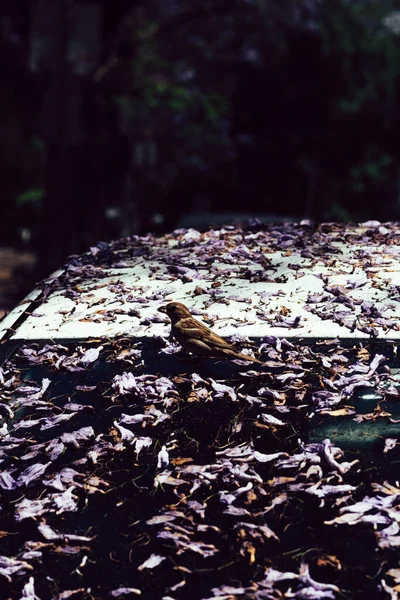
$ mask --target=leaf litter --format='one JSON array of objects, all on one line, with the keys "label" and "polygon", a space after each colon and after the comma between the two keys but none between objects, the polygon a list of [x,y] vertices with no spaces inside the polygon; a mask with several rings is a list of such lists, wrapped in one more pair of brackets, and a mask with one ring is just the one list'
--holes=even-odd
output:
[{"label": "leaf litter", "polygon": [[[0,373],[0,459],[1,528],[0,576],[7,597],[47,600],[131,597],[177,599],[276,599],[397,598],[399,591],[398,549],[400,545],[400,491],[395,466],[400,456],[396,434],[376,435],[369,451],[342,446],[333,436],[319,438],[311,432],[334,421],[368,434],[379,420],[395,426],[398,380],[388,366],[396,361],[396,344],[324,342],[308,343],[267,336],[257,343],[265,368],[191,358],[166,339],[155,338],[145,341],[120,337],[81,343],[25,343],[5,362]],[[206,235],[183,230],[174,234],[182,251],[180,257],[166,254],[169,276],[184,280],[199,279],[194,250],[203,243],[201,258],[221,256],[234,272],[238,265],[249,280],[262,281],[271,270],[267,254],[258,250],[272,244],[283,252],[306,253],[308,260],[328,260],[324,230],[308,231],[309,244],[296,246],[297,232],[273,229],[247,232],[246,243],[238,243],[239,231]],[[367,331],[373,341],[380,332],[398,328],[390,307],[377,308],[356,297],[368,278],[352,275],[338,288],[326,281],[322,294],[307,298],[306,308],[351,330]],[[68,266],[63,281],[69,295],[79,306],[81,282],[103,277],[103,266],[123,255],[127,248],[119,242],[99,245],[88,257],[75,257]],[[356,261],[377,259],[370,242],[374,237],[395,253],[396,230],[370,225],[364,256],[356,255]],[[140,305],[165,298],[152,291],[131,289],[115,281],[112,293],[137,299],[138,308],[132,319],[140,319]],[[264,317],[279,327],[297,328],[301,322],[283,310],[278,316],[264,311]],[[130,249],[145,258],[151,253],[152,237],[131,239]],[[358,411],[360,393],[368,390],[379,398],[367,413]],[[216,287],[206,293],[209,305],[223,300]],[[328,232],[351,239],[351,233],[334,226]],[[261,269],[246,272],[249,253]],[[392,302],[399,302],[398,289],[389,287]],[[255,343],[238,334],[236,342],[251,344]],[[261,309],[268,298],[260,294]]]}]

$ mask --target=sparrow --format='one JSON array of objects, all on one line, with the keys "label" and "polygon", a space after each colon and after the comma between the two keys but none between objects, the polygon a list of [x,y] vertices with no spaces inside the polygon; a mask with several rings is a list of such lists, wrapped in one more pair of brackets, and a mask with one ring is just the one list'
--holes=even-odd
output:
[{"label": "sparrow", "polygon": [[202,323],[196,320],[191,314],[186,306],[179,302],[172,302],[159,308],[158,311],[167,314],[171,322],[171,334],[184,349],[201,356],[232,359],[238,359],[258,363],[264,365],[262,361],[247,355],[237,352],[233,346]]}]

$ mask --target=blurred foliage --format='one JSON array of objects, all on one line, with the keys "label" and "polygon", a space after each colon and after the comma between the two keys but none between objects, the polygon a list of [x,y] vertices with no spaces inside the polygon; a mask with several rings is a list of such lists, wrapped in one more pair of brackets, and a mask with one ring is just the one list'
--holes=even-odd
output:
[{"label": "blurred foliage", "polygon": [[[151,214],[165,214],[165,228],[174,227],[179,216],[191,209],[242,210],[320,219],[361,220],[366,218],[397,219],[400,211],[398,154],[399,150],[400,30],[395,1],[299,0],[149,0],[143,3],[120,0],[104,4],[103,63],[84,85],[83,135],[77,161],[69,161],[68,168],[80,168],[84,174],[67,178],[77,183],[87,214],[102,213],[109,206],[121,207],[123,221],[136,220],[141,230],[152,228]],[[2,222],[3,240],[22,224],[39,223],[46,195],[46,136],[37,124],[46,104],[46,79],[21,67],[21,53],[13,52],[0,66],[0,171],[3,201],[9,208]],[[100,218],[91,217],[94,238],[109,235]],[[10,41],[2,40],[3,49],[9,49]]]},{"label": "blurred foliage", "polygon": [[33,210],[39,211],[42,208],[45,191],[44,188],[41,187],[37,188],[30,188],[26,189],[16,197],[16,205],[20,207],[27,206],[31,206]]},{"label": "blurred foliage", "polygon": [[26,117],[30,112],[29,101],[26,97],[26,104],[19,99],[17,103],[14,96],[15,90],[12,82],[3,80],[0,73],[0,172],[2,203],[4,208],[2,212],[1,229],[2,245],[15,243],[15,237],[22,213],[19,207],[24,203],[20,200],[27,191],[29,186],[37,182],[43,181],[43,144],[37,137],[29,134],[26,124]]},{"label": "blurred foliage", "polygon": [[130,156],[128,164],[133,181],[139,211],[144,222],[149,205],[139,199],[151,195],[152,209],[154,213],[164,213],[172,226],[177,214],[188,208],[196,193],[212,188],[215,171],[232,162],[234,144],[229,132],[229,121],[231,117],[232,75],[231,70],[223,72],[217,64],[217,54],[220,41],[217,28],[223,26],[224,19],[233,16],[231,11],[219,15],[214,12],[215,7],[212,2],[205,7],[201,2],[183,3],[178,10],[169,11],[167,6],[153,1],[133,8],[122,21],[114,39],[110,71],[106,71],[100,84],[119,90],[110,96],[118,110],[118,131],[125,140]]},{"label": "blurred foliage", "polygon": [[324,177],[336,163],[334,178],[340,178],[341,184],[342,203],[353,218],[363,218],[374,214],[381,219],[391,219],[400,218],[396,208],[398,143],[396,139],[400,123],[396,108],[399,102],[400,48],[398,36],[384,25],[384,16],[390,14],[392,2],[328,3],[324,8],[321,21],[322,56],[329,66],[335,83],[329,109],[329,123],[332,133],[332,144],[324,166]]}]

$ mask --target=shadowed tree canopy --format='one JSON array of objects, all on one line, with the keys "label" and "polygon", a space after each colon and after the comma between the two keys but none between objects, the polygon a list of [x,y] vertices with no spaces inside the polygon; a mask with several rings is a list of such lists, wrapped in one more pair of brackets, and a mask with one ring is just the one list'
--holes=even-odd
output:
[{"label": "shadowed tree canopy", "polygon": [[394,2],[295,0],[287,2],[259,0],[162,1],[68,2],[64,0],[51,8],[45,3],[3,4],[0,13],[2,26],[0,43],[7,58],[0,66],[2,128],[1,163],[3,203],[9,208],[2,222],[3,238],[13,242],[23,234],[41,251],[43,273],[58,265],[68,253],[83,250],[99,239],[153,230],[171,229],[189,211],[239,211],[321,219],[398,219],[398,158],[399,120],[397,113],[400,68],[398,15]]}]

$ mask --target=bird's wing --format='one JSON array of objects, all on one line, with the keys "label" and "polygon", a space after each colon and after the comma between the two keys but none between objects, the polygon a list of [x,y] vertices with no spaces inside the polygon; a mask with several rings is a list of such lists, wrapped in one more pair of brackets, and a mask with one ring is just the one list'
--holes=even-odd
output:
[{"label": "bird's wing", "polygon": [[233,350],[233,347],[226,340],[219,336],[203,324],[192,317],[185,319],[180,319],[175,325],[175,327],[182,335],[189,336],[193,339],[198,340],[204,344],[206,344],[213,349],[228,349]]}]

